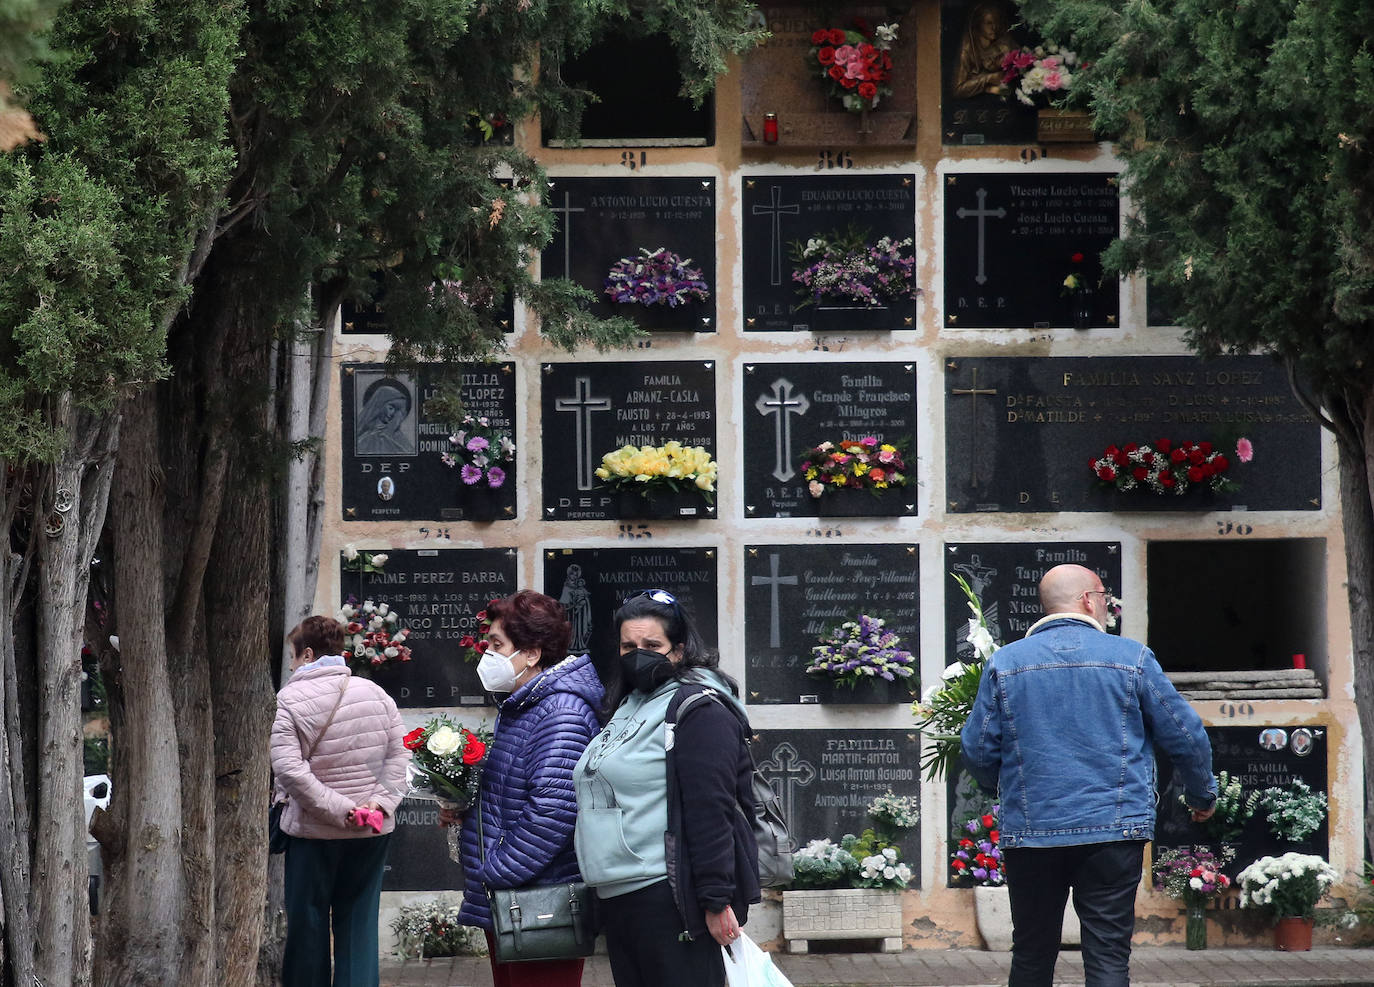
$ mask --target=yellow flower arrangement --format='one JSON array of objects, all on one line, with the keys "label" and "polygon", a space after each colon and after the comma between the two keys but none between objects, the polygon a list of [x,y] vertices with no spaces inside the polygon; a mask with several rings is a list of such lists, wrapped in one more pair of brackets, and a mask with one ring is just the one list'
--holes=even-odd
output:
[{"label": "yellow flower arrangement", "polygon": [[595,475],[609,487],[635,491],[647,497],[657,488],[665,487],[673,490],[694,489],[701,493],[708,503],[712,503],[719,466],[705,448],[698,446],[689,447],[672,440],[661,447],[627,445],[604,456],[600,467],[595,470]]}]

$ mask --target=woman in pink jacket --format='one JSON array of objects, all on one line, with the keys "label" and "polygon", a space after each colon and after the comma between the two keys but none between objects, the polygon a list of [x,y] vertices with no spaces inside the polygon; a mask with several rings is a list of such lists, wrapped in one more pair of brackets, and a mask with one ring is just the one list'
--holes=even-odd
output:
[{"label": "woman in pink jacket", "polygon": [[[280,827],[290,838],[285,855],[285,900],[287,920],[283,983],[296,987],[375,987],[379,984],[378,911],[384,866],[395,810],[404,793],[409,753],[403,745],[404,726],[393,700],[373,682],[352,676],[342,656],[345,629],[333,618],[312,615],[287,635],[294,654],[291,677],[277,695],[278,707],[271,734],[271,757],[278,799],[287,798]],[[334,940],[334,969],[331,981],[330,930]]]}]

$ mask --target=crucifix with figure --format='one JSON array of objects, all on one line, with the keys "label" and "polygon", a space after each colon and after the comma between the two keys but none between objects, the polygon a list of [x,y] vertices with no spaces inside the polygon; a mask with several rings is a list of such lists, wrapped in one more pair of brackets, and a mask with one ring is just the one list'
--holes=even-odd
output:
[{"label": "crucifix with figure", "polygon": [[[961,396],[966,395],[971,396],[970,425],[970,487],[976,490],[979,485],[977,470],[977,438],[978,434],[977,399],[979,395],[994,395],[998,393],[996,389],[978,388],[978,368],[974,366],[971,370],[971,388],[952,388],[950,394]],[[949,369],[958,369],[953,364]]]},{"label": "crucifix with figure", "polygon": [[606,397],[594,397],[591,393],[590,377],[578,376],[575,382],[575,395],[555,398],[555,409],[559,412],[575,413],[576,478],[578,491],[587,491],[593,488],[594,474],[593,451],[591,437],[591,413],[611,411],[611,400]]}]

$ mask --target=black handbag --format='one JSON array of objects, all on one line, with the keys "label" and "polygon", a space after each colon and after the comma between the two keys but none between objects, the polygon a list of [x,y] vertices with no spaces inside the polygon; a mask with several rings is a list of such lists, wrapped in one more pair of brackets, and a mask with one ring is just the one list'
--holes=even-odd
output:
[{"label": "black handbag", "polygon": [[[286,799],[270,805],[268,823],[268,847],[271,854],[283,854],[288,846],[290,837],[281,828],[281,818],[286,805]],[[343,684],[332,710],[323,727],[316,736],[304,758],[307,763],[313,756],[321,739],[332,723],[337,713],[347,689],[348,677],[344,676]],[[295,725],[294,715],[288,710],[288,714]]]},{"label": "black handbag", "polygon": [[[596,934],[593,895],[583,881],[569,881],[556,884],[534,885],[512,889],[486,889],[492,919],[495,960],[502,963],[579,958],[593,954]],[[482,833],[480,795],[475,808],[478,830],[478,844],[485,863],[485,844]]]}]

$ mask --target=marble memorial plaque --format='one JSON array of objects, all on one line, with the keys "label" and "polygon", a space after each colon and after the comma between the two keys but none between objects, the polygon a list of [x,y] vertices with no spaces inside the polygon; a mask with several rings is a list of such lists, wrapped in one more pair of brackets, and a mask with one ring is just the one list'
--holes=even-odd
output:
[{"label": "marble memorial plaque", "polygon": [[[1127,357],[1038,357],[950,358],[945,365],[947,508],[952,513],[985,512],[1287,510],[1315,510],[1321,508],[1321,430],[1294,398],[1282,368],[1266,357],[1131,356]],[[1239,488],[1229,493],[1213,491],[1206,481],[1193,484],[1182,495],[1116,491],[1098,479],[1091,466],[1111,446],[1155,443],[1163,437],[1174,443],[1208,441],[1230,459],[1227,475]],[[1254,462],[1241,463],[1235,444],[1245,437],[1252,443]]]},{"label": "marble memorial plaque", "polygon": [[907,265],[883,263],[879,274],[914,288],[917,280],[910,268],[915,219],[915,177],[907,174],[855,176],[810,175],[800,176],[746,176],[742,179],[743,245],[743,307],[746,332],[785,331],[828,333],[915,328],[915,298],[890,296],[871,305],[853,292],[823,292],[820,297],[797,278],[815,263],[802,255],[810,241],[823,239],[834,243],[848,237],[870,248],[886,237],[899,246],[887,253]]},{"label": "marble memorial plaque", "polygon": [[645,506],[668,505],[672,518],[690,520],[716,517],[716,504],[693,488],[653,495],[648,502],[636,492],[624,493],[605,485],[595,474],[605,455],[627,445],[657,447],[676,440],[684,446],[704,448],[716,457],[716,426],[715,365],[713,361],[678,361],[674,362],[599,362],[551,363],[542,365],[542,424],[543,514],[544,520],[588,520],[642,517]]},{"label": "marble memorial plaque", "polygon": [[[913,363],[887,362],[842,363],[746,363],[743,380],[745,517],[846,516],[913,516],[916,512],[916,438],[917,416],[915,371]],[[894,486],[878,494],[871,490],[830,490],[815,498],[801,469],[802,453],[827,441],[858,440],[870,436],[895,447],[904,466],[905,486]]]},{"label": "marble memorial plaque", "polygon": [[[752,747],[756,763],[780,797],[790,836],[798,847],[815,839],[828,838],[837,843],[846,832],[858,835],[874,825],[866,810],[871,801],[889,790],[898,795],[920,798],[919,733],[905,729],[779,729],[756,730]],[[920,825],[897,832],[901,858],[914,872],[909,887],[920,886]]]},{"label": "marble memorial plaque", "polygon": [[[541,270],[543,279],[567,278],[597,295],[590,311],[600,317],[629,317],[644,329],[701,332],[715,332],[718,289],[716,267],[716,180],[708,177],[618,178],[574,178],[558,176],[548,179],[549,203],[558,223],[551,241],[542,253]],[[640,260],[642,250],[653,252],[665,247],[690,269],[698,272],[707,297],[703,299],[694,292],[680,292],[680,304],[617,302],[605,291],[612,268],[623,259]],[[662,297],[663,292],[646,291],[638,297]],[[645,274],[639,281],[647,285],[654,280]]]},{"label": "marble memorial plaque", "polygon": [[574,630],[570,649],[573,654],[590,653],[602,676],[619,653],[614,616],[626,597],[642,589],[662,589],[670,592],[693,618],[707,646],[715,649],[718,641],[718,553],[715,548],[648,545],[635,548],[551,548],[544,551],[544,593],[562,602]]},{"label": "marble memorial plaque", "polygon": [[749,703],[765,704],[817,703],[834,704],[878,704],[910,701],[917,689],[917,676],[891,683],[880,680],[851,689],[828,678],[806,674],[814,646],[844,623],[864,615],[884,618],[886,627],[900,636],[904,647],[919,660],[919,575],[916,545],[861,543],[837,540],[833,543],[821,541],[794,545],[750,545],[745,552],[745,639],[748,664],[745,685]]},{"label": "marble memorial plaque", "polygon": [[[341,383],[342,431],[342,502],[345,521],[429,520],[442,522],[507,520],[516,517],[516,479],[518,454],[508,462],[495,462],[500,474],[485,471],[476,484],[465,483],[459,457],[451,468],[441,457],[454,452],[451,423],[426,416],[424,403],[434,392],[423,368],[418,379],[412,373],[388,371],[382,364],[345,364]],[[464,365],[461,390],[468,414],[487,418],[499,433],[514,437],[516,378],[514,362]]]},{"label": "marble memorial plaque", "polygon": [[[464,873],[460,864],[450,859],[446,830],[438,825],[439,806],[435,802],[409,798],[402,801],[396,812],[396,824],[387,853],[382,889],[386,891],[461,891],[464,886]],[[466,725],[476,726],[474,721]]]},{"label": "marble memorial plaque", "polygon": [[[1119,233],[1119,207],[1116,175],[1095,173],[1019,173],[1013,174],[977,173],[953,174],[944,176],[944,324],[946,328],[1076,328],[1115,327],[1119,317],[1119,286],[1115,276],[1104,278],[1099,256]],[[1075,291],[1065,284],[1071,276],[1081,288]]]},{"label": "marble memorial plaque", "polygon": [[487,697],[476,674],[476,665],[463,658],[459,640],[478,631],[477,614],[493,599],[517,592],[517,551],[513,548],[480,549],[428,549],[387,551],[388,559],[381,572],[367,573],[342,568],[341,574],[341,603],[349,600],[384,602],[400,615],[401,625],[411,630],[407,642],[413,657],[409,663],[383,666],[375,671],[372,678],[389,693],[400,707],[443,707],[486,704]]}]

